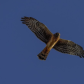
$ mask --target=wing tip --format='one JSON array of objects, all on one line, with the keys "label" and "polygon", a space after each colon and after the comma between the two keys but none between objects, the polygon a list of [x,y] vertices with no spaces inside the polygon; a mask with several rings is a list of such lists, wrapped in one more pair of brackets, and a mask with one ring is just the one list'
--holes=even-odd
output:
[{"label": "wing tip", "polygon": [[84,58],[84,51],[83,49],[83,53],[82,57]]},{"label": "wing tip", "polygon": [[22,17],[20,21],[22,21],[23,24],[26,24],[26,21],[28,21],[28,17],[24,16],[25,17]]},{"label": "wing tip", "polygon": [[77,55],[81,58],[84,58],[84,49],[83,52],[81,56]]},{"label": "wing tip", "polygon": [[25,23],[32,19],[33,20],[37,20],[31,17],[27,17],[25,16],[23,17],[22,17],[20,21],[22,21],[23,24],[27,24]]},{"label": "wing tip", "polygon": [[20,18],[23,20],[26,19],[27,18],[29,18],[25,16]]}]

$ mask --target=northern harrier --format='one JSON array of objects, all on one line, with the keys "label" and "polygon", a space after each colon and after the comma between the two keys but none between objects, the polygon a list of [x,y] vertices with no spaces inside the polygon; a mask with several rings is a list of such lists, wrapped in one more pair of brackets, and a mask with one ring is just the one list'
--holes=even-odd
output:
[{"label": "northern harrier", "polygon": [[76,44],[73,42],[69,40],[65,40],[60,38],[60,33],[58,33],[52,34],[46,26],[42,23],[35,19],[31,17],[24,17],[22,18],[21,19],[22,23],[27,25],[30,30],[42,41],[45,43],[46,43],[46,47],[38,54],[39,59],[43,60],[47,60],[46,59],[51,49],[53,48],[58,51],[63,53],[79,56],[81,59],[83,57],[84,59],[84,51],[82,47],[80,45]]}]

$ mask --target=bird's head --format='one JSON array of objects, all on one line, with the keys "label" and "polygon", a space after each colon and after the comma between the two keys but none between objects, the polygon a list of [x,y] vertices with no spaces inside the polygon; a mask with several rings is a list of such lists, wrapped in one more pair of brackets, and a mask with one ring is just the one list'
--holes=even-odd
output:
[{"label": "bird's head", "polygon": [[60,32],[59,34],[58,32],[53,35],[56,37],[60,37]]}]

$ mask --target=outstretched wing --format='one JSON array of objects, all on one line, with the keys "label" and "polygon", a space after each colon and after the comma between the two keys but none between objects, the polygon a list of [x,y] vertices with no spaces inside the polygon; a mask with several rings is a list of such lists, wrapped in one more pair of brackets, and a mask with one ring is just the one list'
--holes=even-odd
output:
[{"label": "outstretched wing", "polygon": [[57,43],[53,48],[58,51],[64,53],[74,55],[76,55],[80,57],[84,57],[84,51],[82,47],[80,45],[76,44],[73,42],[69,40],[60,39]]},{"label": "outstretched wing", "polygon": [[21,18],[23,20],[21,20],[23,24],[26,24],[31,31],[42,41],[46,43],[50,40],[51,36],[53,35],[44,24],[35,19],[31,17],[25,17]]}]

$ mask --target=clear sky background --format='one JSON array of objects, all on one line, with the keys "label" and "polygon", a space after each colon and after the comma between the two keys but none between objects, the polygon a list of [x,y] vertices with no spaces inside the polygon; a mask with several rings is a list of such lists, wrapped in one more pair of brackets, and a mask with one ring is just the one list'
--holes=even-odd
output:
[{"label": "clear sky background", "polygon": [[82,59],[77,56],[74,56],[66,54],[61,53],[53,49],[50,52],[48,56],[46,61],[42,61],[38,59],[37,54],[39,54],[43,49],[46,45],[41,41],[28,29],[26,25],[22,24],[21,19],[21,17],[27,16],[28,17],[33,17],[35,18],[46,25],[52,33],[54,33],[58,32],[62,35],[60,37],[64,39],[71,40],[76,43],[84,47],[84,0],[1,0],[0,3],[0,84],[84,84],[84,58],[82,58]]}]

